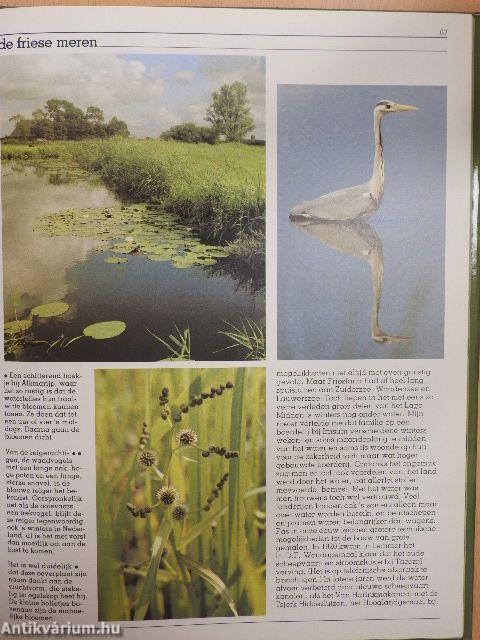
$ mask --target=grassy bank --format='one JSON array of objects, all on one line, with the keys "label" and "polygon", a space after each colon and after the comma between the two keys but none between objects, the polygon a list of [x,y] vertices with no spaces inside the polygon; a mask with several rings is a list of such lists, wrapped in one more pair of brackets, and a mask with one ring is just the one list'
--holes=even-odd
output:
[{"label": "grassy bank", "polygon": [[181,220],[197,227],[202,235],[218,241],[241,241],[246,238],[258,237],[258,231],[263,236],[265,216],[265,148],[233,143],[216,145],[183,143],[172,141],[117,139],[51,143],[34,146],[9,144],[2,147],[2,159],[21,160],[63,157],[75,160],[81,167],[98,174],[109,187],[121,196],[133,202],[143,202],[163,205],[165,209],[178,215]]}]

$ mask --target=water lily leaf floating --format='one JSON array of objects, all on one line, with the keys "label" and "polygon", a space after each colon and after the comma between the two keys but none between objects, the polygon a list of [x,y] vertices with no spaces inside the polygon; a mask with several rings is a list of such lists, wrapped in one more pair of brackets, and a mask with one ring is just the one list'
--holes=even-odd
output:
[{"label": "water lily leaf floating", "polygon": [[32,322],[29,318],[24,320],[16,320],[8,322],[4,324],[4,333],[10,336],[19,333],[26,331],[32,326]]},{"label": "water lily leaf floating", "polygon": [[104,322],[94,323],[84,328],[83,333],[86,336],[97,340],[113,338],[123,333],[126,328],[126,324],[122,321],[106,321]]},{"label": "water lily leaf floating", "polygon": [[128,262],[128,258],[123,257],[117,257],[111,256],[104,259],[104,262],[110,264],[121,264],[126,263]]},{"label": "water lily leaf floating", "polygon": [[36,316],[40,318],[46,318],[55,317],[63,314],[69,309],[69,305],[66,302],[57,301],[37,306],[31,310],[31,316]]}]

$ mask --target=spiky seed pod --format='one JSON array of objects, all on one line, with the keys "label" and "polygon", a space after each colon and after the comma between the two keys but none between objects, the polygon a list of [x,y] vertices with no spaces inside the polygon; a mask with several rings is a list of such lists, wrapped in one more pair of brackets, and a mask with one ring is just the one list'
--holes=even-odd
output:
[{"label": "spiky seed pod", "polygon": [[170,506],[174,504],[179,498],[179,494],[173,486],[169,485],[170,486],[164,486],[158,490],[157,490],[155,495],[157,500],[161,502],[166,506]]},{"label": "spiky seed pod", "polygon": [[199,406],[203,404],[203,400],[200,396],[197,400],[196,404]]},{"label": "spiky seed pod", "polygon": [[168,416],[166,412],[164,410],[161,414],[162,421],[163,420],[167,420]]},{"label": "spiky seed pod", "polygon": [[183,414],[184,413],[188,413],[189,409],[189,408],[186,404],[182,404],[181,403],[180,408]]},{"label": "spiky seed pod", "polygon": [[208,452],[215,452],[216,447],[214,445],[210,445],[208,450],[210,451]]},{"label": "spiky seed pod", "polygon": [[146,467],[151,467],[157,465],[157,456],[153,451],[149,450],[142,450],[138,458],[138,460],[140,465]]},{"label": "spiky seed pod", "polygon": [[166,402],[162,399],[160,399],[159,404],[161,407],[165,406]]},{"label": "spiky seed pod", "polygon": [[203,451],[201,455],[203,456],[201,457],[208,458],[210,456],[210,452],[208,451]]},{"label": "spiky seed pod", "polygon": [[177,433],[176,438],[178,444],[184,446],[193,446],[197,444],[198,440],[198,435],[194,430],[190,429],[184,429]]},{"label": "spiky seed pod", "polygon": [[227,381],[225,387],[226,385],[226,388],[230,389],[234,387],[233,383],[231,381]]},{"label": "spiky seed pod", "polygon": [[227,459],[230,459],[231,457],[231,455],[229,451],[226,452],[224,457]]},{"label": "spiky seed pod", "polygon": [[204,506],[203,509],[203,510],[207,512],[208,511],[210,510],[210,504],[209,506],[208,504]]},{"label": "spiky seed pod", "polygon": [[219,491],[218,489],[214,489],[212,492],[212,493],[215,497],[219,497]]},{"label": "spiky seed pod", "polygon": [[209,394],[205,392],[202,392],[201,394],[201,398],[204,400],[208,398],[209,396]]},{"label": "spiky seed pod", "polygon": [[211,392],[209,395],[210,398],[215,398],[216,395],[215,392]]},{"label": "spiky seed pod", "polygon": [[211,387],[210,391],[211,393],[215,393],[216,391],[216,387]]},{"label": "spiky seed pod", "polygon": [[148,424],[144,421],[142,424],[143,429],[144,428],[148,428],[147,425]]},{"label": "spiky seed pod", "polygon": [[130,512],[132,516],[137,517],[139,514],[139,510],[131,503],[126,503],[126,507],[129,512]]},{"label": "spiky seed pod", "polygon": [[215,390],[216,395],[222,395],[223,391],[220,387]]},{"label": "spiky seed pod", "polygon": [[187,513],[187,508],[183,505],[182,504],[174,506],[171,512],[172,518],[178,521],[181,521],[186,517]]},{"label": "spiky seed pod", "polygon": [[174,422],[181,422],[182,418],[180,414],[175,416],[174,417]]},{"label": "spiky seed pod", "polygon": [[225,447],[221,447],[219,451],[219,454],[222,456],[224,456],[226,452],[227,451]]},{"label": "spiky seed pod", "polygon": [[162,390],[162,395],[164,396],[168,396],[169,394],[169,389],[166,387],[165,386]]}]

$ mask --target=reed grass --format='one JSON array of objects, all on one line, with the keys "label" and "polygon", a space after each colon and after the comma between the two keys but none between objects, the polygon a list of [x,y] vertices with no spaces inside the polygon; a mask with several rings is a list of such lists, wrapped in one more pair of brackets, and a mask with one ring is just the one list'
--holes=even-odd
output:
[{"label": "reed grass", "polygon": [[195,226],[202,236],[221,242],[247,240],[259,234],[263,239],[265,220],[265,148],[241,143],[203,144],[191,144],[174,141],[121,139],[115,139],[53,142],[30,146],[13,144],[1,145],[2,160],[35,160],[60,157],[68,161],[73,160],[82,168],[95,173],[113,190],[123,198],[131,202],[161,205],[168,211],[176,214],[181,221]]}]

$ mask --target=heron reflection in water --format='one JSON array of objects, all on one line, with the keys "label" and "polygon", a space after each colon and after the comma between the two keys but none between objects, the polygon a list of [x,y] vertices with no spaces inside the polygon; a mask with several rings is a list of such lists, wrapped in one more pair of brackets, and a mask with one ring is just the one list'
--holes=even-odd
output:
[{"label": "heron reflection in water", "polygon": [[366,222],[378,209],[383,198],[385,178],[383,144],[381,129],[382,118],[387,114],[417,110],[417,107],[396,103],[390,100],[382,100],[374,106],[374,139],[375,149],[372,176],[367,182],[351,187],[344,188],[296,205],[290,212],[290,219],[295,225],[324,244],[340,251],[367,261],[371,269],[373,295],[371,313],[371,333],[374,340],[381,343],[405,341],[410,338],[386,334],[379,326],[379,313],[383,282],[384,263],[381,239],[371,225]]},{"label": "heron reflection in water", "polygon": [[371,335],[374,340],[380,343],[389,343],[407,341],[411,338],[388,334],[383,331],[379,324],[379,314],[383,283],[384,266],[382,242],[374,228],[369,223],[358,221],[348,221],[344,222],[297,219],[292,218],[292,223],[301,230],[327,246],[343,253],[365,260],[369,265],[371,271],[372,285],[371,328]]}]

